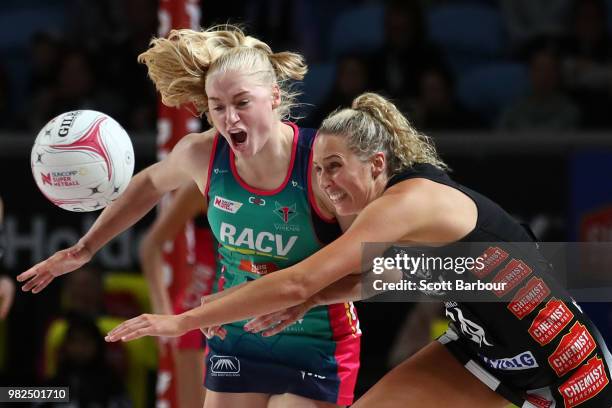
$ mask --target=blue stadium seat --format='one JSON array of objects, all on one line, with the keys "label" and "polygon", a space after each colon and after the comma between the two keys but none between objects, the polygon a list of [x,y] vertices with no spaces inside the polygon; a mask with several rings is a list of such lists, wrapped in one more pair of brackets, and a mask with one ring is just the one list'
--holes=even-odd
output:
[{"label": "blue stadium seat", "polygon": [[506,45],[507,39],[502,17],[499,11],[495,8],[479,4],[456,4],[452,5],[444,5],[431,8],[427,14],[428,31],[430,40],[441,48],[446,57],[449,64],[456,74],[462,74],[477,66],[492,62],[502,57]]},{"label": "blue stadium seat", "polygon": [[496,122],[500,113],[517,99],[528,91],[529,87],[528,69],[525,65],[514,63],[496,63],[483,66],[466,73],[459,78],[457,85],[457,92],[460,102],[469,110],[479,115],[485,120],[492,124]]},{"label": "blue stadium seat", "polygon": [[351,9],[338,15],[335,20],[332,29],[329,47],[330,56],[333,58],[349,53],[368,53],[376,50],[383,46],[384,38],[384,6],[381,4],[367,4],[362,6]]}]

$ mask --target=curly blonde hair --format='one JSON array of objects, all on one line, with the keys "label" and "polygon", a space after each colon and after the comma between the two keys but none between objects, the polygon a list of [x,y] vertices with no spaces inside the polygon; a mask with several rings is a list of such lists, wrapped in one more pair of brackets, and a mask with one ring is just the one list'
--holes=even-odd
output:
[{"label": "curly blonde hair", "polygon": [[447,165],[439,158],[434,145],[430,138],[416,130],[392,102],[375,93],[364,93],[354,99],[350,108],[337,110],[329,115],[323,122],[319,130],[320,134],[340,135],[346,137],[348,148],[364,161],[372,157],[376,152],[384,152],[387,162],[387,174],[392,175],[412,166],[417,163],[428,163],[444,170],[448,169]]},{"label": "curly blonde hair", "polygon": [[161,95],[163,103],[168,106],[177,107],[183,104],[193,104],[199,115],[208,112],[208,99],[205,88],[206,80],[211,74],[237,70],[249,74],[256,75],[260,83],[267,85],[277,84],[281,92],[281,105],[276,109],[280,119],[290,118],[290,109],[296,105],[296,99],[299,94],[291,89],[290,80],[301,80],[308,70],[303,57],[299,54],[288,52],[274,53],[266,43],[245,34],[239,27],[231,25],[220,25],[201,31],[186,29],[171,30],[167,38],[155,38],[151,40],[149,49],[138,56],[138,61],[147,65],[150,77]]}]

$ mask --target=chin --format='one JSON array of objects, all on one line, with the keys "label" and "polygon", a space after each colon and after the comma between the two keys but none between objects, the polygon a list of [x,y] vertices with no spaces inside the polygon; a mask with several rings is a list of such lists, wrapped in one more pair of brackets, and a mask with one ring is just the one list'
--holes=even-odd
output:
[{"label": "chin", "polygon": [[335,210],[337,215],[342,216],[347,216],[354,215],[358,213],[358,209],[352,208],[352,206],[335,206]]}]

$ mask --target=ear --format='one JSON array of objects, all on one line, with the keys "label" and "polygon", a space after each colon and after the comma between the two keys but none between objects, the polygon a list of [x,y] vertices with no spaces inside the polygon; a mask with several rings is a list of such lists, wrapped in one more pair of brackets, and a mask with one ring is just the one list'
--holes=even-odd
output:
[{"label": "ear", "polygon": [[279,107],[281,103],[281,92],[279,86],[275,83],[272,87],[272,96],[271,94],[272,100],[272,109],[275,109]]},{"label": "ear", "polygon": [[375,179],[386,171],[386,160],[384,152],[377,152],[370,159],[371,163],[372,175],[373,179]]}]

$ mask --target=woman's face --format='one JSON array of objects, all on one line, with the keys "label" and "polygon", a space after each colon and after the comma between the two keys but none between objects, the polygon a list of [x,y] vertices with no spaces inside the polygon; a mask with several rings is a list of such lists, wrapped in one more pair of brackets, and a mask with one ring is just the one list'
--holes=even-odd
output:
[{"label": "woman's face", "polygon": [[209,115],[213,125],[227,141],[236,154],[245,157],[251,157],[261,150],[279,120],[274,110],[280,104],[280,94],[276,86],[264,86],[256,82],[253,76],[233,71],[224,73],[217,73],[208,78],[206,82],[206,92],[208,97]]},{"label": "woman's face", "polygon": [[333,204],[338,215],[349,215],[358,213],[369,203],[377,198],[375,194],[375,176],[383,170],[380,165],[372,161],[363,161],[355,154],[348,149],[343,136],[319,134],[314,147],[313,158],[313,163],[320,188]]}]

